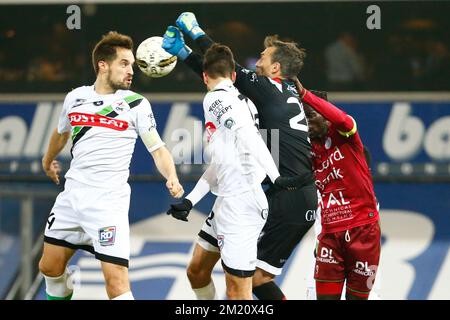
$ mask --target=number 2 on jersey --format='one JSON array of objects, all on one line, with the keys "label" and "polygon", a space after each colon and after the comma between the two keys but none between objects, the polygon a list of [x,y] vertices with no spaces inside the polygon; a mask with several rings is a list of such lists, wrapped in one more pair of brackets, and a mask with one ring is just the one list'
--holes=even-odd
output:
[{"label": "number 2 on jersey", "polygon": [[293,129],[308,132],[308,126],[304,124],[299,123],[305,119],[305,114],[303,108],[298,99],[294,97],[290,97],[289,99],[288,97],[287,103],[293,104],[297,104],[300,110],[300,113],[289,120],[290,127]]}]

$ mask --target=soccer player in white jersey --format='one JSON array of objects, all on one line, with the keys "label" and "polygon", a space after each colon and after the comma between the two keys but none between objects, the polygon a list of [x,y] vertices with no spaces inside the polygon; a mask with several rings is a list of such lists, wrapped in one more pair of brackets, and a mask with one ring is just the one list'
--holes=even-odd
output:
[{"label": "soccer player in white jersey", "polygon": [[109,32],[96,45],[92,53],[93,66],[96,73],[96,80],[93,85],[76,88],[66,96],[57,129],[54,130],[46,153],[42,160],[43,170],[58,185],[60,168],[55,159],[71,136],[73,158],[67,173],[64,191],[59,194],[51,211],[45,231],[43,254],[38,266],[45,279],[47,298],[55,300],[66,300],[71,298],[73,291],[69,283],[69,276],[66,269],[69,260],[77,249],[84,249],[94,254],[101,264],[105,280],[107,294],[110,299],[133,299],[128,278],[128,266],[130,247],[128,213],[130,198],[130,187],[127,182],[129,175],[129,167],[136,139],[139,134],[154,160],[158,171],[167,179],[166,186],[173,197],[180,198],[184,192],[178,180],[173,160],[156,129],[156,124],[150,104],[147,99],[129,89],[132,82],[134,58],[132,38],[115,32]]},{"label": "soccer player in white jersey", "polygon": [[192,191],[181,203],[172,205],[168,212],[178,219],[187,221],[187,216],[194,205],[210,191],[218,197],[200,232],[187,273],[192,287],[198,299],[213,299],[217,298],[209,270],[204,271],[209,274],[206,284],[204,279],[194,277],[198,273],[191,270],[207,265],[213,265],[221,258],[226,280],[227,295],[228,299],[252,299],[252,277],[255,271],[257,258],[257,241],[268,215],[268,204],[261,183],[267,174],[273,183],[280,188],[294,188],[301,180],[296,177],[281,177],[275,164],[255,125],[257,114],[256,108],[250,100],[241,94],[233,85],[236,76],[233,55],[228,46],[213,44],[205,54],[203,64],[203,79],[209,91],[206,95],[203,102],[206,129],[209,135],[208,151],[211,159],[208,167]]}]

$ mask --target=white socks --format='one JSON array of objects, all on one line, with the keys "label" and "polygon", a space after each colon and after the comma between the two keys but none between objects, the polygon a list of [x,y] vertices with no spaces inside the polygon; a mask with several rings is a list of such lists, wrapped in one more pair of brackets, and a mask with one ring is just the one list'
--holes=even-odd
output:
[{"label": "white socks", "polygon": [[129,291],[127,292],[122,294],[116,297],[111,299],[112,300],[135,300],[133,295],[131,291]]},{"label": "white socks", "polygon": [[73,290],[71,283],[69,288],[69,282],[71,280],[66,269],[61,276],[57,277],[51,277],[44,275],[46,286],[47,300],[70,300],[72,296]]},{"label": "white socks", "polygon": [[198,300],[218,300],[218,296],[217,296],[214,284],[214,283],[211,279],[211,282],[206,286],[202,288],[194,289],[193,290]]}]

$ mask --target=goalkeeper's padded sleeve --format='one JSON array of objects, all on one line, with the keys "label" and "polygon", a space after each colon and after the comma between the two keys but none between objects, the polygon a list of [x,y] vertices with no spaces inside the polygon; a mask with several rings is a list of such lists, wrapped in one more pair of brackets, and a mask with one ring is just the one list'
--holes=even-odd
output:
[{"label": "goalkeeper's padded sleeve", "polygon": [[196,74],[202,78],[203,71],[203,67],[202,62],[203,64],[202,56],[201,56],[197,53],[192,52],[184,61],[187,66],[193,70]]}]

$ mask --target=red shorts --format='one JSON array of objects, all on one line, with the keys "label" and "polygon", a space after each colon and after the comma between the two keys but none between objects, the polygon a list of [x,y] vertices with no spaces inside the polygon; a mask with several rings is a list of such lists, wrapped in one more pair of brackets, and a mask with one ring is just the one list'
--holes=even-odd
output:
[{"label": "red shorts", "polygon": [[344,231],[330,233],[320,234],[318,238],[319,242],[317,252],[315,271],[315,279],[320,282],[341,282],[347,279],[347,289],[351,293],[365,295],[369,293],[372,287],[374,282],[379,261],[381,244],[379,223],[377,222],[360,226]]}]

